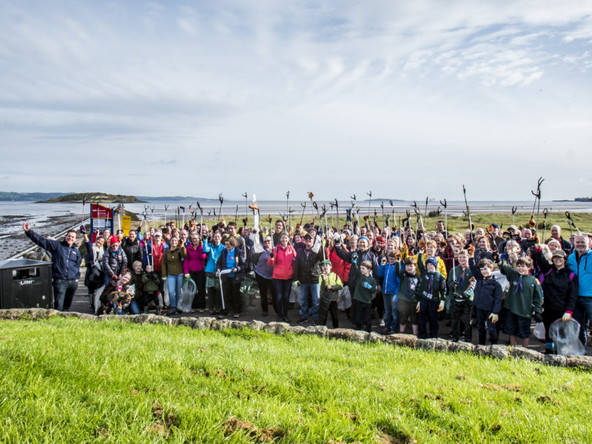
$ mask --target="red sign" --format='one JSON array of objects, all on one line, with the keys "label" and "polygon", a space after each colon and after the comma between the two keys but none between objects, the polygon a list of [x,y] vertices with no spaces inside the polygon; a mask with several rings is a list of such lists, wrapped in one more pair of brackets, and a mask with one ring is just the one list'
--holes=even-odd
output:
[{"label": "red sign", "polygon": [[94,219],[110,219],[113,217],[112,210],[113,209],[111,209],[99,204],[91,204],[91,217]]}]

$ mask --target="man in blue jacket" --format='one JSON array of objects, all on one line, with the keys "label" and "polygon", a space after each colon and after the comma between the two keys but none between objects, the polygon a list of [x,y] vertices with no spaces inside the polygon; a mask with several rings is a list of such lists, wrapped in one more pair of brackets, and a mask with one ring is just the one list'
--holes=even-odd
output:
[{"label": "man in blue jacket", "polygon": [[574,314],[574,319],[580,323],[580,340],[586,346],[586,317],[592,320],[592,250],[590,250],[590,244],[588,236],[584,234],[575,235],[574,243],[575,251],[568,257],[567,264],[570,270],[578,276],[579,286],[579,295]]},{"label": "man in blue jacket", "polygon": [[66,234],[65,239],[61,242],[44,238],[33,232],[30,228],[29,223],[24,222],[22,226],[27,237],[36,244],[50,253],[52,257],[52,273],[54,300],[54,309],[61,311],[69,311],[72,301],[77,289],[80,276],[80,268],[82,257],[76,243],[77,236],[75,231],[71,230]]}]

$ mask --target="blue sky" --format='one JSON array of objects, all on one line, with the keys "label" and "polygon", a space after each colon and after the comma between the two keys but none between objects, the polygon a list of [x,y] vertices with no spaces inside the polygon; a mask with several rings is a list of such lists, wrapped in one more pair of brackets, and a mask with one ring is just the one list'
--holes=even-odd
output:
[{"label": "blue sky", "polygon": [[244,190],[263,199],[283,199],[287,190],[298,200],[310,190],[321,200],[373,191],[376,197],[461,200],[463,183],[476,200],[529,200],[539,175],[545,177],[543,199],[558,199],[592,195],[591,163],[592,121],[592,1],[417,1],[319,2],[297,1],[127,2],[122,1],[0,1],[0,126],[0,191],[94,191],[146,195],[188,195],[240,199]]}]

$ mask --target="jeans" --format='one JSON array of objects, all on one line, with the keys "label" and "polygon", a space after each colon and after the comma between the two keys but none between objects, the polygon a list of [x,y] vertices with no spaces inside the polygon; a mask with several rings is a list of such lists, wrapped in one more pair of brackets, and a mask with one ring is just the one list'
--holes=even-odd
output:
[{"label": "jeans", "polygon": [[592,320],[592,297],[584,297],[580,296],[577,301],[576,306],[574,313],[574,318],[580,325],[580,340],[585,347],[587,340],[586,327],[586,317],[590,320]]},{"label": "jeans", "polygon": [[384,321],[385,323],[385,328],[392,331],[398,332],[399,324],[398,299],[397,295],[390,295],[383,293],[383,299],[385,311]]},{"label": "jeans", "polygon": [[318,320],[318,316],[320,293],[320,283],[307,284],[301,283],[300,300],[300,314],[303,319],[308,319],[309,315],[308,298],[309,293],[312,297],[312,306],[310,309],[310,313],[315,321]]},{"label": "jeans", "polygon": [[183,273],[176,275],[167,275],[167,286],[169,294],[169,306],[172,308],[176,308],[177,304],[177,300],[181,293],[181,289],[184,277]]},{"label": "jeans", "polygon": [[129,307],[131,315],[140,314],[140,309],[138,301],[135,299],[130,302],[130,306]]},{"label": "jeans", "polygon": [[78,287],[78,280],[70,280],[54,279],[53,283],[54,299],[54,309],[61,311],[67,311],[70,309],[72,301]]},{"label": "jeans", "polygon": [[292,285],[292,279],[282,280],[284,279],[277,279],[273,278],[273,284],[275,288],[276,296],[277,300],[278,316],[283,317],[287,317],[288,313],[289,303],[290,294]]}]

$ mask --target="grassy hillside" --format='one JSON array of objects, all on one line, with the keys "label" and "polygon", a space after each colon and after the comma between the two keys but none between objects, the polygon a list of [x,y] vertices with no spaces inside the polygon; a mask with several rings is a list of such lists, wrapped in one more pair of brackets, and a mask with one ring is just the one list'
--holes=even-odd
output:
[{"label": "grassy hillside", "polygon": [[69,194],[46,200],[40,203],[82,203],[84,200],[88,203],[117,203],[121,202],[126,203],[131,203],[144,202],[133,196],[129,196],[117,194],[116,195],[99,192],[87,192],[83,193],[77,193]]},{"label": "grassy hillside", "polygon": [[592,442],[592,433],[588,419],[589,401],[592,395],[592,375],[575,369],[557,368],[522,360],[496,360],[459,353],[448,354],[394,347],[389,345],[346,342],[304,335],[277,336],[250,330],[206,331],[160,325],[127,324],[116,321],[95,322],[54,317],[46,321],[0,321],[0,434],[5,442],[23,443],[122,442],[209,442],[300,442],[323,443],[352,442],[375,443],[432,442],[520,442],[525,443]]}]

